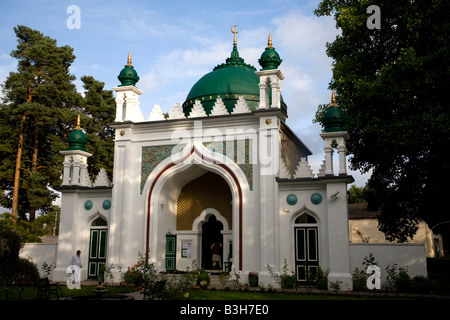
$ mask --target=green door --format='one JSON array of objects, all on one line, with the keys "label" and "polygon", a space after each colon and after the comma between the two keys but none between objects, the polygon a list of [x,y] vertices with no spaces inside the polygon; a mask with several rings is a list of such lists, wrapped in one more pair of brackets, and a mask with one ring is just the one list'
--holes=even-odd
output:
[{"label": "green door", "polygon": [[176,268],[176,235],[170,234],[166,234],[166,242],[165,263],[165,267],[166,271],[174,271]]},{"label": "green door", "polygon": [[318,242],[317,227],[294,227],[295,237],[295,263],[296,269],[297,281],[304,282],[310,279],[314,279],[317,274],[317,270],[319,265],[318,256]]},{"label": "green door", "polygon": [[105,272],[101,269],[101,265],[105,265],[106,261],[106,256],[107,234],[107,229],[91,229],[90,236],[90,247],[89,251],[88,272],[88,279],[98,279],[99,277],[100,271]]}]

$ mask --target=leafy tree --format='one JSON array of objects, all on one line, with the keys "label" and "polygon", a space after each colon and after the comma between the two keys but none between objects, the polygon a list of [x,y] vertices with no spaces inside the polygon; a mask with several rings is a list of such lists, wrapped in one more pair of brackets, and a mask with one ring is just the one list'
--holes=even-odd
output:
[{"label": "leafy tree", "polygon": [[115,121],[115,113],[116,105],[112,90],[104,90],[104,83],[96,80],[90,75],[81,77],[85,91],[83,102],[83,110],[82,126],[86,131],[88,142],[85,149],[93,155],[88,159],[88,170],[93,178],[101,168],[105,168],[111,180],[112,178],[114,143],[114,129],[108,126]]},{"label": "leafy tree", "polygon": [[58,152],[64,148],[62,137],[67,136],[70,125],[76,117],[76,108],[81,98],[72,82],[76,78],[69,73],[70,64],[74,61],[73,49],[68,46],[57,46],[56,41],[31,28],[20,25],[14,28],[18,41],[17,49],[12,51],[11,56],[18,59],[17,72],[11,72],[3,85],[4,101],[1,107],[2,120],[0,132],[2,144],[0,151],[6,160],[2,167],[2,188],[7,191],[6,200],[11,203],[12,215],[24,217],[26,211],[30,213],[30,220],[34,220],[36,210],[51,208],[51,202],[56,196],[47,186],[59,183],[62,158]]},{"label": "leafy tree", "polygon": [[56,41],[38,31],[19,25],[14,30],[18,39],[17,49],[10,54],[18,60],[17,72],[11,72],[3,85],[4,100],[0,107],[0,173],[1,205],[10,208],[14,220],[17,218],[24,219],[26,213],[30,213],[30,221],[34,221],[37,209],[44,215],[54,210],[52,202],[57,195],[49,187],[60,186],[63,158],[59,152],[67,148],[67,137],[73,129],[78,114],[81,115],[83,128],[88,139],[86,150],[94,155],[89,158],[88,167],[89,172],[93,178],[103,166],[112,178],[114,130],[107,125],[115,120],[115,100],[111,90],[104,90],[104,83],[98,81],[91,76],[85,76],[81,78],[85,92],[84,98],[77,92],[74,83],[75,77],[69,73],[69,69],[74,60],[73,49],[69,46],[57,46]]},{"label": "leafy tree", "polygon": [[[335,0],[323,0],[315,11],[316,16],[334,15],[337,27],[342,31],[332,43],[327,43],[327,55],[333,59],[333,74],[330,87],[336,90],[338,103],[346,114],[346,128],[351,137],[347,145],[351,157],[350,162],[353,168],[366,172],[373,170],[368,185],[367,199],[369,210],[380,210],[379,229],[386,234],[388,240],[401,242],[415,235],[418,221],[423,220],[432,226],[439,222],[447,220],[448,207],[444,200],[449,194],[450,164],[447,154],[450,147],[450,116],[447,91],[450,85],[450,2],[446,0],[396,0],[363,0],[357,1]],[[381,11],[380,29],[369,29],[366,24],[371,14],[366,11],[370,5],[377,5]],[[324,106],[320,106],[317,115],[317,120],[321,123]]]},{"label": "leafy tree", "polygon": [[355,185],[351,185],[351,186],[348,191],[348,203],[365,203],[367,202],[366,197],[367,187],[358,187]]}]

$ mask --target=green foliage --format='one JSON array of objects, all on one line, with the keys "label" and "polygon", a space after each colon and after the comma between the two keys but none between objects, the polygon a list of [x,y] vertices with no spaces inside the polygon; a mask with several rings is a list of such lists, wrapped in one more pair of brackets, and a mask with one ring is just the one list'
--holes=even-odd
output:
[{"label": "green foliage", "polygon": [[201,268],[198,274],[196,282],[197,285],[203,288],[207,288],[210,283],[210,277],[209,275],[204,268]]},{"label": "green foliage", "polygon": [[8,228],[16,230],[20,234],[22,238],[25,243],[42,243],[41,237],[47,235],[53,234],[54,229],[56,226],[56,235],[58,230],[60,215],[60,208],[56,206],[52,206],[51,212],[46,213],[42,212],[40,216],[33,221],[29,221],[25,219],[20,218],[15,221],[10,213],[6,213],[0,214],[0,228]]},{"label": "green foliage", "polygon": [[107,125],[115,120],[115,103],[112,91],[104,89],[104,84],[89,76],[83,76],[84,97],[76,91],[75,76],[70,73],[70,67],[75,59],[72,48],[68,46],[58,46],[56,40],[28,27],[20,25],[14,28],[18,42],[17,48],[10,55],[18,60],[17,70],[10,73],[2,86],[4,95],[3,102],[0,106],[0,166],[0,205],[13,209],[11,213],[16,214],[13,204],[13,190],[17,191],[17,216],[23,220],[29,212],[31,222],[35,219],[37,210],[48,212],[52,210],[52,202],[58,195],[48,187],[58,187],[61,183],[63,157],[59,152],[67,148],[67,137],[76,125],[77,114],[81,114],[81,123],[88,139],[87,151],[93,153],[88,163],[88,170],[94,179],[100,168],[104,167],[112,179],[113,155],[113,142],[114,130]]},{"label": "green foliage", "polygon": [[358,187],[355,185],[351,185],[351,186],[348,191],[348,203],[367,203],[366,197],[367,189],[368,189],[367,186],[363,187]]},{"label": "green foliage", "polygon": [[157,273],[153,263],[147,263],[144,255],[139,252],[139,259],[136,264],[128,268],[126,272],[122,276],[122,282],[129,286],[140,288],[148,288],[154,285],[156,279]]},{"label": "green foliage", "polygon": [[[447,89],[450,85],[450,4],[447,0],[419,1],[400,0],[396,1],[383,0],[369,1],[322,0],[315,12],[317,16],[333,15],[340,33],[333,42],[327,44],[327,55],[333,59],[333,75],[330,87],[336,90],[338,103],[346,114],[346,129],[352,138],[346,143],[352,168],[364,172],[371,171],[367,199],[370,211],[380,211],[379,229],[386,234],[387,240],[402,242],[415,234],[420,218],[431,225],[447,220],[445,216],[446,208],[445,203],[436,199],[445,199],[448,189],[450,162],[446,154],[450,147],[450,115],[448,107]],[[381,12],[381,29],[367,29],[366,22],[370,15],[366,12],[368,5],[377,5]],[[321,122],[324,106],[320,106],[315,120]]]},{"label": "green foliage", "polygon": [[82,115],[81,120],[82,126],[86,133],[88,143],[85,148],[89,152],[93,154],[88,160],[88,170],[93,178],[96,176],[101,168],[105,168],[111,181],[112,179],[114,145],[114,129],[108,126],[115,121],[115,99],[111,90],[104,90],[104,83],[96,80],[90,75],[81,77],[85,91],[82,103]]},{"label": "green foliage", "polygon": [[368,253],[370,254],[364,258],[362,263],[363,267],[363,269],[355,268],[352,273],[352,277],[353,291],[362,291],[367,290],[367,280],[369,276],[366,272],[367,268],[372,265],[374,265],[378,266],[378,263],[372,253]]},{"label": "green foliage", "polygon": [[28,259],[22,258],[19,257],[19,253],[24,244],[22,236],[14,229],[3,226],[0,229],[0,282],[3,284],[7,284],[12,283],[16,285],[35,285],[39,278],[39,273],[35,263]]},{"label": "green foliage", "polygon": [[282,267],[281,273],[277,273],[273,271],[270,265],[267,265],[267,269],[269,273],[276,283],[283,289],[289,289],[294,287],[296,283],[296,274],[291,270],[290,270],[286,259],[284,259],[284,263]]},{"label": "green foliage", "polygon": [[[30,212],[30,219],[34,220],[36,211],[40,209],[48,210],[56,195],[48,186],[59,185],[62,168],[62,157],[59,152],[64,144],[62,140],[74,118],[75,113],[74,109],[82,97],[76,91],[73,82],[75,78],[69,71],[71,64],[74,60],[73,49],[68,46],[58,46],[56,41],[36,30],[20,25],[14,28],[18,41],[17,49],[12,51],[11,56],[18,60],[17,71],[9,74],[3,85],[4,98],[0,110],[3,119],[0,123],[0,144],[5,145],[0,148],[1,158],[7,159],[7,163],[0,168],[0,186],[5,191],[9,191],[3,198],[2,204],[11,207],[12,190],[16,187],[20,200],[18,208],[19,217],[25,217],[25,213]],[[15,186],[14,177],[19,174],[19,184]],[[16,166],[16,157],[19,161]],[[21,137],[23,142],[19,143]]]}]

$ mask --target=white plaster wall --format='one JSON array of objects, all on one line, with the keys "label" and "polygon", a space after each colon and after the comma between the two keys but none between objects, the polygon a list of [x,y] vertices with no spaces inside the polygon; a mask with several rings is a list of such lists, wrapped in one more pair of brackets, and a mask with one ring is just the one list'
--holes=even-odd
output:
[{"label": "white plaster wall", "polygon": [[399,244],[395,243],[388,244],[352,243],[350,246],[350,262],[352,271],[356,268],[363,270],[364,268],[362,264],[365,257],[368,257],[370,253],[372,253],[381,270],[381,279],[383,284],[386,278],[386,267],[389,265],[397,264],[397,268],[408,266],[408,274],[413,277],[413,276],[420,275],[427,276],[427,268],[424,244],[411,244],[405,243]]},{"label": "white plaster wall", "polygon": [[[55,265],[56,261],[56,255],[58,244],[34,243],[25,243],[23,248],[21,250],[19,256],[23,258],[31,258],[34,263],[36,263],[40,276],[43,277],[47,276],[41,268],[44,262],[50,265]],[[52,274],[49,275],[50,280],[52,280]]]}]

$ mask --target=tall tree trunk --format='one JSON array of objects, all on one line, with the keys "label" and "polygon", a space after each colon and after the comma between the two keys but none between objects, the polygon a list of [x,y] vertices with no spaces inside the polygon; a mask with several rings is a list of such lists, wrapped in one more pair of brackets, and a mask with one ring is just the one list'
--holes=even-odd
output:
[{"label": "tall tree trunk", "polygon": [[[39,147],[39,133],[38,120],[39,120],[37,115],[34,115],[34,119],[33,138],[33,150],[32,154],[31,171],[31,175],[35,174],[37,170],[38,149]],[[31,222],[35,220],[35,216],[36,208],[31,207],[30,210],[30,222]]]},{"label": "tall tree trunk", "polygon": [[15,221],[17,217],[18,209],[18,197],[19,193],[20,175],[21,159],[23,147],[24,129],[26,119],[27,115],[24,113],[21,120],[19,132],[19,138],[17,152],[14,179],[13,197],[12,204],[12,210],[13,220]]},{"label": "tall tree trunk", "polygon": [[[23,144],[25,124],[27,116],[27,112],[23,112],[20,124],[19,133],[19,138],[17,152],[15,169],[14,176],[13,196],[12,205],[12,213],[14,223],[18,215],[18,200],[20,184],[20,179],[21,159],[23,148]],[[27,90],[27,97],[26,101],[27,103],[31,102],[33,93],[31,86],[32,84],[32,80],[29,80],[29,86]]]}]

